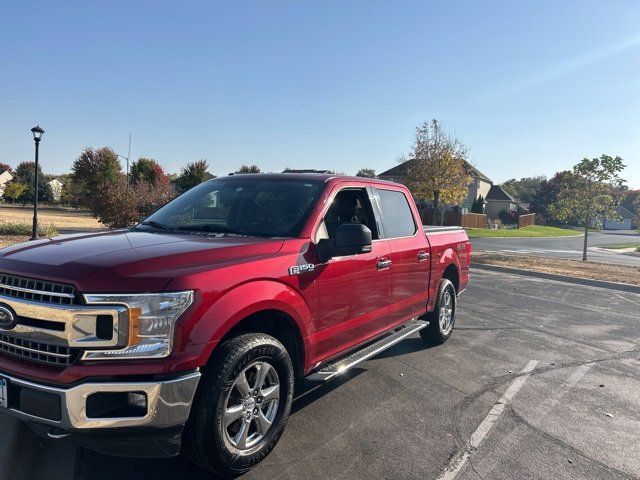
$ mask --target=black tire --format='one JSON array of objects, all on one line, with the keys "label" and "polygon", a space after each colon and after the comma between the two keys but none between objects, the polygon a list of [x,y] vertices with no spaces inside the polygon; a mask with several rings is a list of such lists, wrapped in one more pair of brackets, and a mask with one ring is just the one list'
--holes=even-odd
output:
[{"label": "black tire", "polygon": [[[455,287],[451,281],[447,279],[442,279],[440,283],[435,307],[433,311],[426,314],[422,317],[430,322],[429,326],[420,331],[420,335],[425,342],[430,345],[440,345],[447,341],[450,337],[454,329],[457,300]],[[444,327],[442,319],[445,312],[442,307],[446,304],[447,296],[449,298],[451,310],[451,317],[450,321],[445,321]]]},{"label": "black tire", "polygon": [[[267,456],[277,443],[286,425],[292,405],[294,385],[294,371],[290,357],[284,346],[276,339],[268,335],[260,333],[242,334],[226,342],[212,358],[200,383],[184,438],[185,454],[199,467],[212,473],[225,477],[234,476],[245,473]],[[254,447],[243,449],[238,449],[229,431],[239,425],[238,430],[242,429],[245,421],[245,414],[226,427],[224,425],[224,413],[227,409],[227,403],[238,396],[242,408],[258,408],[258,403],[247,406],[251,400],[241,395],[238,386],[234,382],[242,376],[253,389],[251,382],[258,382],[259,369],[255,371],[253,381],[250,374],[257,364],[262,368],[267,363],[273,370],[266,367],[271,378],[275,370],[279,384],[279,401],[272,406],[271,415],[275,415],[270,427]],[[253,425],[255,435],[261,433],[257,430],[259,422],[247,420],[247,425]],[[251,397],[255,402],[264,397]],[[270,408],[265,402],[261,408]],[[253,396],[257,389],[248,394]]]}]

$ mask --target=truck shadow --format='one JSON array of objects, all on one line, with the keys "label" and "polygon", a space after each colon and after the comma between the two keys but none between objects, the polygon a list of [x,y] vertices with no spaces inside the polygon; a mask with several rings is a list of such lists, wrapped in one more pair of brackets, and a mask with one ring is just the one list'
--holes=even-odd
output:
[{"label": "truck shadow", "polygon": [[[175,458],[163,459],[144,459],[112,457],[78,447],[76,461],[76,474],[73,480],[111,480],[117,477],[120,480],[136,480],[150,478],[166,480],[181,479],[200,480],[216,478],[211,474],[200,469],[189,462],[185,456],[181,455]],[[325,384],[312,384],[303,380],[296,383],[296,394],[292,408],[292,416],[357,376],[366,371],[365,369],[353,368],[342,375],[337,379]]]}]

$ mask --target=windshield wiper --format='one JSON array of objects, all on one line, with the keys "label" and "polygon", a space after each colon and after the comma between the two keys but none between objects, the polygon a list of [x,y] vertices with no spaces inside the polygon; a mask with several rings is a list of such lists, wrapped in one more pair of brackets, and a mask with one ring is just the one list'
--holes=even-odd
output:
[{"label": "windshield wiper", "polygon": [[148,220],[146,221],[141,222],[141,225],[148,226],[149,226],[163,230],[170,231],[175,229],[156,221],[152,220]]},{"label": "windshield wiper", "polygon": [[207,232],[216,233],[228,233],[241,235],[241,233],[235,230],[225,226],[219,225],[204,224],[200,225],[180,226],[178,230]]}]

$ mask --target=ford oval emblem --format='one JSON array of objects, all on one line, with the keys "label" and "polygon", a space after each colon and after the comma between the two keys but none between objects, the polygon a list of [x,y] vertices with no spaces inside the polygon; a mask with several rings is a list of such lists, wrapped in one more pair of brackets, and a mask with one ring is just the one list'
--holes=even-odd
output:
[{"label": "ford oval emblem", "polygon": [[8,330],[14,328],[17,322],[15,317],[12,311],[7,308],[3,306],[0,306],[0,329]]}]

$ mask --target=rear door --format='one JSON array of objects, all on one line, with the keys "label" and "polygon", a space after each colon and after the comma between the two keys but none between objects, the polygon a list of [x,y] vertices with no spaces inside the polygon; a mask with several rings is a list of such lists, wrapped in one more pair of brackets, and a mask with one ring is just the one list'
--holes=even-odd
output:
[{"label": "rear door", "polygon": [[390,250],[388,257],[391,262],[390,270],[391,276],[390,307],[390,323],[397,323],[403,320],[407,320],[425,313],[428,299],[428,289],[430,269],[430,249],[425,235],[422,228],[418,223],[411,207],[410,200],[404,191],[390,188],[376,187],[372,190],[379,212],[381,228],[381,237],[387,241]]}]

